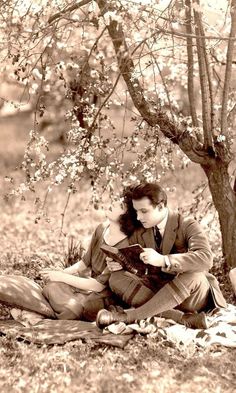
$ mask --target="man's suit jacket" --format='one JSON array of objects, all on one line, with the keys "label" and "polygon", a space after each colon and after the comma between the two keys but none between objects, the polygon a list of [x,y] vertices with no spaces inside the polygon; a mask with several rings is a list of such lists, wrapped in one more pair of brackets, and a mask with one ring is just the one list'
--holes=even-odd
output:
[{"label": "man's suit jacket", "polygon": [[[168,217],[161,245],[160,246],[160,251],[163,255],[167,255],[171,264],[171,268],[161,268],[162,272],[170,274],[172,280],[173,276],[185,272],[204,272],[209,282],[213,299],[216,306],[221,307],[226,307],[226,302],[220,290],[218,282],[214,276],[208,272],[213,263],[213,257],[208,240],[201,227],[194,219],[184,217],[178,213],[169,210]],[[153,228],[140,228],[135,230],[129,240],[130,245],[131,244],[139,243],[143,248],[152,248],[156,249],[156,246],[153,232]]]}]

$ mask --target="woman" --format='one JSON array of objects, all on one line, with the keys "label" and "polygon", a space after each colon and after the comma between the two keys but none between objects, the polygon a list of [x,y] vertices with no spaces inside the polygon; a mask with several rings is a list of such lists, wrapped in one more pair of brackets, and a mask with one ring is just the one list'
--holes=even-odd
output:
[{"label": "woman", "polygon": [[[110,273],[107,267],[106,258],[105,254],[101,251],[100,246],[105,243],[111,246],[122,247],[128,246],[128,237],[132,231],[132,226],[126,225],[126,215],[122,204],[120,201],[113,204],[106,212],[107,222],[98,225],[93,235],[88,249],[83,259],[77,262],[73,265],[61,271],[46,269],[41,272],[42,276],[50,281],[43,290],[43,294],[47,299],[55,312],[58,319],[82,319],[90,321],[94,321],[99,310],[116,304],[118,301],[117,297],[112,293],[108,287],[108,282]],[[91,277],[83,277],[83,273],[87,268],[91,269]]]}]

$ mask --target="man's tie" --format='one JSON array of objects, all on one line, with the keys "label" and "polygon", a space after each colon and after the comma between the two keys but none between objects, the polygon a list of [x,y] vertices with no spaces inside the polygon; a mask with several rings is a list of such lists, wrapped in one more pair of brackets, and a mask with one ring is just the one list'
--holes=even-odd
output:
[{"label": "man's tie", "polygon": [[154,236],[157,248],[160,249],[161,242],[162,240],[162,236],[158,227],[156,225],[154,228]]}]

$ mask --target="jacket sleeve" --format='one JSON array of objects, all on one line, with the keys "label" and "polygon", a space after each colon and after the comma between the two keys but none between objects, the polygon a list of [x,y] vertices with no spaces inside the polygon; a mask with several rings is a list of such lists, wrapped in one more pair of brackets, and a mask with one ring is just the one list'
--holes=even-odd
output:
[{"label": "jacket sleeve", "polygon": [[181,224],[178,230],[176,239],[175,244],[176,251],[172,254],[172,253],[167,255],[171,266],[167,268],[162,268],[162,271],[175,274],[189,271],[190,272],[197,272],[208,271],[212,267],[213,261],[213,257],[208,240],[201,227],[198,222],[193,219],[189,218],[181,218]]}]

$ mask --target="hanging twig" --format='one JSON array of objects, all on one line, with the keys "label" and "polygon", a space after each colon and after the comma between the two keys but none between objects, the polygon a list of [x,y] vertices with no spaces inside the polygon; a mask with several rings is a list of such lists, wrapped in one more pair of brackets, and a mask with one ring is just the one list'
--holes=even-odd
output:
[{"label": "hanging twig", "polygon": [[71,195],[71,191],[70,193],[68,193],[66,202],[64,208],[63,213],[61,213],[62,218],[61,219],[60,235],[60,237],[63,232],[64,221],[67,208],[68,207]]},{"label": "hanging twig", "polygon": [[154,57],[154,61],[158,69],[164,88],[167,98],[169,106],[169,108],[171,116],[173,123],[175,122],[174,114],[172,108],[170,97],[170,96],[167,85],[165,82],[165,80],[162,73],[161,69],[158,62],[157,62],[155,58]]}]

